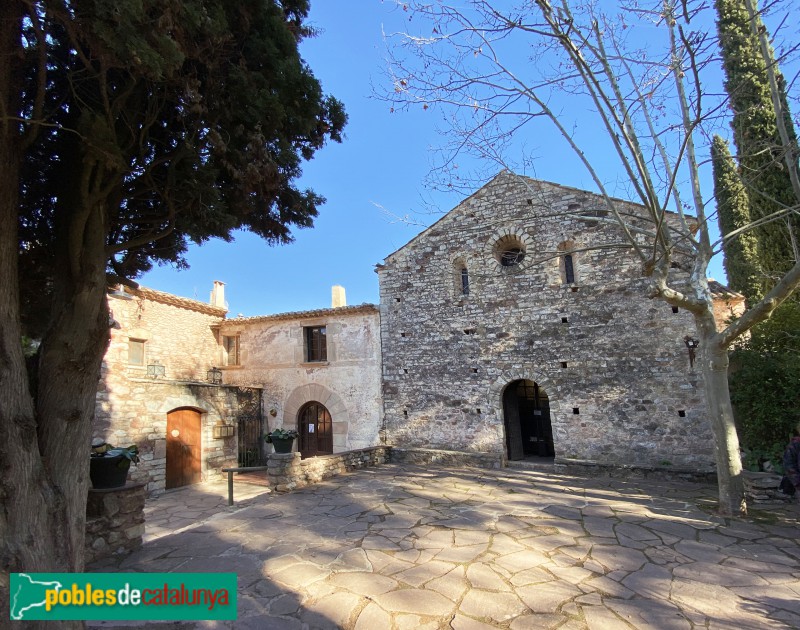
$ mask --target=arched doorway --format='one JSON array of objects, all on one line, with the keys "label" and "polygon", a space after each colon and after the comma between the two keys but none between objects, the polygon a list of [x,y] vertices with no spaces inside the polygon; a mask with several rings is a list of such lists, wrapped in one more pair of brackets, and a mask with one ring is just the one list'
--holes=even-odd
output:
[{"label": "arched doorway", "polygon": [[528,457],[548,457],[554,455],[554,449],[548,396],[538,384],[529,380],[517,380],[508,385],[503,394],[503,404],[508,460],[519,460]]},{"label": "arched doorway", "polygon": [[331,416],[325,406],[320,403],[313,401],[303,405],[298,414],[298,430],[300,438],[300,444],[299,449],[303,458],[333,453],[333,436]]},{"label": "arched doorway", "polygon": [[201,468],[202,449],[201,444],[201,414],[197,410],[184,408],[173,410],[167,414],[166,465],[165,485],[166,489],[176,488],[200,482],[202,477]]}]

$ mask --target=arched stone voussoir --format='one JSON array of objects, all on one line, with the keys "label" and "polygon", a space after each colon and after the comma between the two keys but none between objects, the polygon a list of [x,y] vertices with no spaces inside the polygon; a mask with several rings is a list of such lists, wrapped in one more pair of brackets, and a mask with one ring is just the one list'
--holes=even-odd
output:
[{"label": "arched stone voussoir", "polygon": [[303,406],[310,402],[316,402],[324,405],[330,414],[333,424],[334,448],[340,450],[345,450],[350,421],[349,412],[346,405],[340,396],[323,385],[318,383],[312,383],[299,386],[293,390],[287,398],[283,406],[284,410],[284,426],[292,426],[297,423],[298,414]]}]

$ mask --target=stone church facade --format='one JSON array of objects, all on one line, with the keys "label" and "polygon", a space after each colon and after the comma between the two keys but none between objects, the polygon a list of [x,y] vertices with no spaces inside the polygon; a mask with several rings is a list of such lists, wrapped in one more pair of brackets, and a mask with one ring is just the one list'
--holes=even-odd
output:
[{"label": "stone church facade", "polygon": [[[713,441],[706,415],[703,379],[691,364],[685,339],[695,333],[692,316],[659,300],[648,300],[635,258],[614,245],[622,241],[617,225],[602,220],[607,212],[602,199],[591,193],[502,173],[379,265],[385,420],[390,443],[410,447],[498,453],[498,459],[552,456],[556,462],[651,467],[707,471],[713,469]],[[641,207],[619,200],[620,211],[636,216]]]},{"label": "stone church facade", "polygon": [[[713,441],[707,419],[702,375],[692,365],[687,342],[695,333],[691,315],[647,296],[635,259],[619,247],[619,228],[606,218],[603,200],[588,192],[502,173],[377,266],[381,305],[346,306],[335,290],[331,308],[263,316],[228,318],[223,283],[216,282],[209,304],[143,288],[115,291],[109,301],[114,322],[97,398],[94,435],[117,445],[138,444],[143,461],[131,476],[153,492],[219,477],[222,467],[262,464],[268,449],[262,435],[279,426],[300,431],[295,447],[306,457],[388,444],[403,449],[459,451],[478,465],[502,465],[506,460],[545,457],[561,464],[644,467],[705,473],[713,469]],[[741,309],[744,298],[713,282],[719,320]],[[618,199],[619,209],[635,218],[642,208]]]}]

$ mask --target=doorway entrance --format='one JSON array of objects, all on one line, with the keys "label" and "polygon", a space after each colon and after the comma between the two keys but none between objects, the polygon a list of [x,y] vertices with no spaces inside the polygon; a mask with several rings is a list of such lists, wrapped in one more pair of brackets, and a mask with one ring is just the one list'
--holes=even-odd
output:
[{"label": "doorway entrance", "polygon": [[333,454],[332,420],[330,414],[323,404],[316,402],[309,402],[300,409],[298,417],[300,443],[299,448],[302,458],[312,457],[318,455]]},{"label": "doorway entrance", "polygon": [[505,427],[508,460],[519,460],[528,457],[549,457],[554,455],[554,448],[548,396],[535,382],[528,380],[519,380],[511,383],[506,387],[503,396],[504,421]]},{"label": "doorway entrance", "polygon": [[201,415],[198,411],[191,409],[177,409],[167,414],[166,470],[165,485],[166,489],[176,488],[201,482]]}]

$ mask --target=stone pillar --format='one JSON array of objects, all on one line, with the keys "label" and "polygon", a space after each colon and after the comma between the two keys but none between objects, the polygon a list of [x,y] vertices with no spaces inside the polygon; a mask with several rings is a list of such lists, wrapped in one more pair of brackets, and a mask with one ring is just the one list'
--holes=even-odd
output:
[{"label": "stone pillar", "polygon": [[282,454],[274,453],[268,454],[268,465],[267,475],[270,486],[279,492],[288,492],[300,486],[305,485],[301,465],[301,454],[297,452]]},{"label": "stone pillar", "polygon": [[105,489],[90,489],[88,494],[85,548],[87,563],[117,554],[129,553],[142,545],[142,539],[145,529],[144,507],[145,503],[145,483],[134,483],[121,488]]}]

